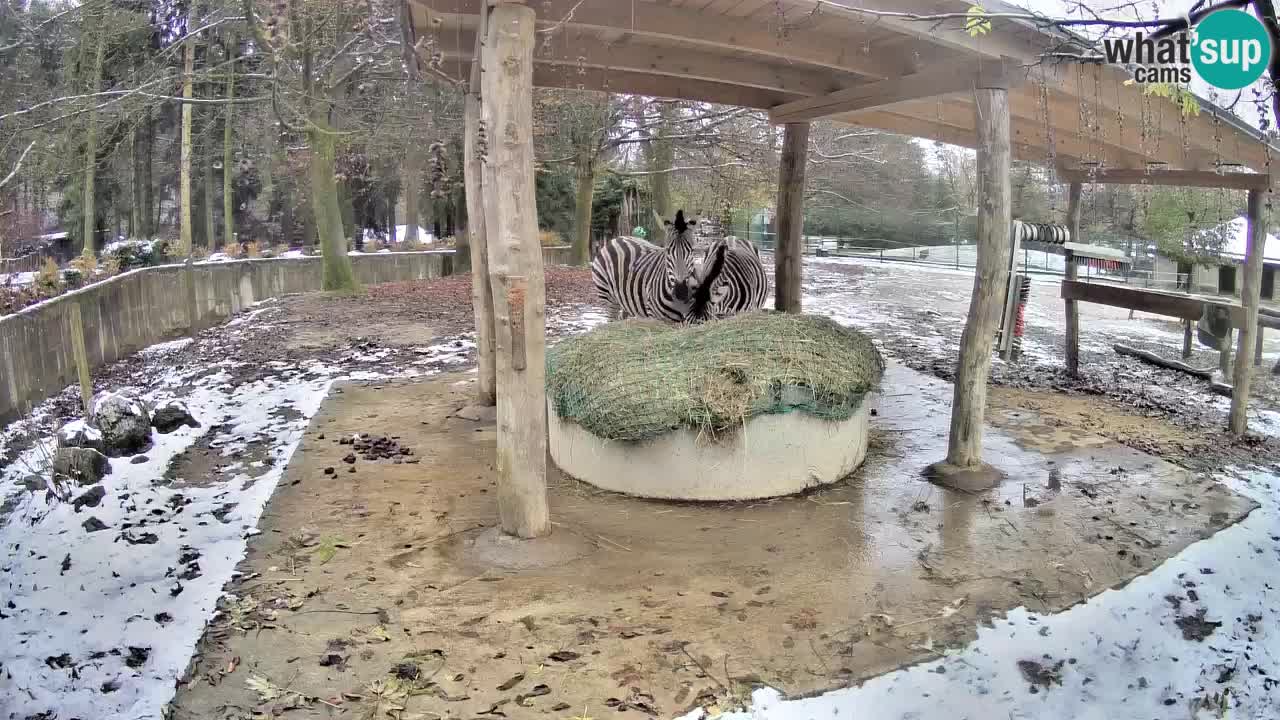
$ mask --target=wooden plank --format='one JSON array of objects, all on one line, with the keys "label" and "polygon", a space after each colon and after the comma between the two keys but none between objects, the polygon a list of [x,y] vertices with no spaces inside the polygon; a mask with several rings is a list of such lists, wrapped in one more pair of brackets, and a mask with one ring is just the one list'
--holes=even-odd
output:
[{"label": "wooden plank", "polygon": [[1258,326],[1260,295],[1266,234],[1266,219],[1264,215],[1265,190],[1253,189],[1248,192],[1248,235],[1241,300],[1244,314],[1243,325],[1239,330],[1239,347],[1236,354],[1233,382],[1234,386],[1228,424],[1229,431],[1236,436],[1243,436],[1247,431],[1247,407],[1251,388],[1252,360],[1250,353],[1255,343],[1255,333],[1259,332]]},{"label": "wooden plank", "polygon": [[787,123],[784,129],[784,138],[779,169],[777,200],[777,227],[775,259],[775,309],[782,312],[801,313],[803,243],[802,239],[805,177],[810,123]]},{"label": "wooden plank", "polygon": [[1010,88],[1025,79],[1025,71],[1011,61],[980,62],[973,73],[960,71],[953,65],[933,68],[917,73],[840,90],[821,96],[802,99],[777,106],[770,110],[771,121],[776,124],[809,121],[842,113],[854,112],[914,100],[973,90],[975,88]]},{"label": "wooden plank", "polygon": [[[496,377],[494,329],[495,315],[489,269],[489,254],[485,222],[482,155],[488,140],[480,142],[481,88],[481,65],[477,62],[472,64],[467,92],[464,98],[464,155],[463,170],[468,219],[467,235],[469,244],[471,267],[471,290],[477,349],[477,404],[484,406],[496,405]],[[480,31],[473,40],[476,57],[481,57],[485,34]],[[481,8],[480,26],[487,27],[487,4]]]},{"label": "wooden plank", "polygon": [[1228,172],[1218,173],[1207,170],[1174,170],[1154,168],[1149,170],[1135,169],[1100,169],[1094,170],[1059,168],[1057,173],[1060,180],[1067,182],[1110,184],[1131,184],[1161,186],[1196,187],[1236,189],[1266,189],[1271,183],[1270,177],[1264,174],[1241,172]]},{"label": "wooden plank", "polygon": [[86,419],[92,419],[93,391],[84,333],[84,329],[81,305],[78,301],[71,301],[70,306],[70,316],[69,320],[73,351],[81,393],[83,414]]},{"label": "wooden plank", "polygon": [[537,87],[545,87],[634,94],[655,97],[716,103],[763,110],[802,96],[798,94],[681,77],[671,77],[631,71],[602,68],[584,68],[585,73],[572,66],[538,64],[534,69],[534,82]]},{"label": "wooden plank", "polygon": [[[677,41],[692,47],[717,48],[738,55],[745,53],[773,59],[783,64],[834,69],[873,79],[882,79],[901,75],[907,68],[909,58],[898,58],[872,52],[860,43],[811,28],[789,27],[785,38],[780,36],[776,26],[746,18],[704,15],[695,11],[647,2],[616,2],[612,0],[542,0],[537,4],[542,30],[552,25],[562,29],[623,30],[634,36],[650,36]],[[428,24],[420,32],[437,31],[444,36],[469,22],[465,16],[477,14],[477,0],[413,0],[418,6],[426,6]],[[444,22],[439,28],[432,28],[433,17]],[[730,57],[721,62],[733,62]]]},{"label": "wooden plank", "polygon": [[481,174],[495,323],[495,348],[497,391],[497,446],[498,504],[502,532],[527,539],[550,533],[546,487],[545,286],[535,204],[532,100],[534,11],[525,5],[503,2],[491,8],[482,60],[480,108],[488,143]]},{"label": "wooden plank", "polygon": [[1063,279],[1061,286],[1061,295],[1063,299],[1106,305],[1195,321],[1200,320],[1206,302],[1198,297],[1154,291],[1149,289]]},{"label": "wooden plank", "polygon": [[1009,231],[1011,224],[1010,155],[1010,120],[1007,91],[1002,89],[980,89],[975,91],[975,122],[978,132],[976,166],[978,211],[977,222],[977,265],[970,307],[962,337],[955,381],[947,463],[958,468],[974,468],[982,465],[981,450],[985,405],[994,336],[1008,277],[1007,268],[1010,254]]},{"label": "wooden plank", "polygon": [[[1072,377],[1078,377],[1079,371],[1079,309],[1076,299],[1065,299],[1066,326],[1065,351],[1067,373]],[[1082,186],[1080,183],[1071,183],[1068,190],[1068,205],[1066,221],[1071,239],[1077,243],[1080,239],[1080,225]],[[1065,280],[1076,281],[1078,269],[1071,250],[1065,250]]]},{"label": "wooden plank", "polygon": [[[635,41],[606,44],[594,37],[578,37],[579,31],[565,29],[568,39],[539,47],[535,53],[535,65],[565,66],[575,74],[581,69],[601,69],[613,72],[629,71],[633,73],[725,83],[746,87],[809,95],[819,95],[860,80],[862,76],[819,68],[785,65],[749,58],[730,58],[721,53],[692,46],[679,47],[647,45]],[[473,56],[470,48],[473,32],[467,31],[443,53],[446,60],[463,60]]]},{"label": "wooden plank", "polygon": [[485,220],[482,180],[483,172],[481,154],[483,149],[479,140],[480,98],[477,91],[464,96],[464,182],[468,219],[467,231],[471,258],[471,290],[476,337],[478,374],[477,381],[477,401],[480,405],[493,406],[496,402],[496,387],[494,349],[494,314],[493,297],[489,271],[489,254]]}]

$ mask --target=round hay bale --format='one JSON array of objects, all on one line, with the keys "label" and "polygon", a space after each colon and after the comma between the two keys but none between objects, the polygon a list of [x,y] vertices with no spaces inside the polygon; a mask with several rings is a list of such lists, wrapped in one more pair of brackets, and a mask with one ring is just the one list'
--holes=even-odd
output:
[{"label": "round hay bale", "polygon": [[869,410],[863,400],[883,376],[884,361],[868,337],[824,317],[755,312],[704,325],[679,327],[644,321],[614,322],[584,335],[562,341],[547,353],[550,451],[563,471],[598,487],[648,497],[703,500],[751,499],[787,494],[843,478],[861,463],[866,453]]}]

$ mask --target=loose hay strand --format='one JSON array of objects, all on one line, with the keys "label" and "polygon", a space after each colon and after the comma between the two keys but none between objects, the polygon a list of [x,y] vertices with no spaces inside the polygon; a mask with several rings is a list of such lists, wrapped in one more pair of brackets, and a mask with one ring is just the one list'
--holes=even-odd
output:
[{"label": "loose hay strand", "polygon": [[858,410],[865,394],[876,387],[884,371],[884,360],[868,337],[824,317],[756,311],[705,325],[679,327],[641,319],[610,323],[582,336],[566,339],[547,352],[547,388],[556,415],[577,423],[597,436],[617,440],[644,440],[684,426],[709,435],[741,428],[747,419],[756,415],[801,411],[822,419],[845,420]]}]

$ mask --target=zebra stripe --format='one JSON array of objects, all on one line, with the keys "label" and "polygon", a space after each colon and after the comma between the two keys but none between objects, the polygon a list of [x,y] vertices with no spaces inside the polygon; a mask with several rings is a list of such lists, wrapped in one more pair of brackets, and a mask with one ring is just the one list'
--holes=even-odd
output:
[{"label": "zebra stripe", "polygon": [[599,297],[615,318],[639,317],[660,319],[675,323],[684,322],[692,304],[692,285],[695,279],[692,263],[692,231],[685,226],[682,216],[678,216],[678,222],[669,233],[669,244],[664,249],[638,238],[616,237],[606,242],[591,263],[592,276]]},{"label": "zebra stripe", "polygon": [[[712,287],[708,313],[711,317],[721,318],[744,312],[759,309],[763,304],[769,289],[768,278],[755,246],[748,241],[732,236],[728,236],[715,242],[708,252],[707,258],[711,259],[715,253],[724,252],[724,257],[718,278],[702,277],[700,285],[706,285],[710,279]],[[714,272],[714,265],[704,265],[707,273]]]}]

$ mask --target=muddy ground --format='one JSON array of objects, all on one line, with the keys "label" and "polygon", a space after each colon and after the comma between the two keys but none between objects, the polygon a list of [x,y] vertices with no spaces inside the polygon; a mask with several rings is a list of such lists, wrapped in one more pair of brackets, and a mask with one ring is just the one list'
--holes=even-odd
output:
[{"label": "muddy ground", "polygon": [[[318,406],[329,378],[432,373],[466,368],[472,357],[469,276],[375,287],[354,298],[309,295],[270,301],[190,342],[140,354],[95,372],[96,390],[129,390],[181,398],[197,394],[218,400],[188,447],[170,442],[172,458],[150,451],[151,461],[130,467],[128,482],[110,481],[104,503],[125,524],[144,522],[161,535],[171,530],[177,543],[222,527],[217,558],[206,552],[203,578],[186,582],[187,592],[168,601],[172,583],[164,568],[179,553],[165,543],[127,546],[96,568],[90,560],[104,535],[80,528],[86,517],[24,479],[26,470],[13,464],[20,451],[78,413],[76,389],[69,388],[3,435],[0,470],[7,473],[0,518],[16,530],[9,556],[10,595],[20,606],[0,613],[0,623],[18,623],[43,644],[38,656],[26,648],[27,636],[0,656],[8,673],[19,662],[31,662],[31,700],[9,717],[37,716],[46,707],[130,708],[128,695],[142,685],[156,689],[135,707],[154,707],[183,675],[190,648],[257,521],[257,513],[312,411],[299,418],[297,408]],[[1055,283],[1033,286],[1025,359],[1017,365],[995,364],[987,419],[1038,451],[1058,452],[1061,438],[1103,437],[1188,469],[1214,471],[1234,463],[1275,464],[1275,441],[1262,435],[1238,442],[1222,434],[1226,404],[1198,381],[1110,354],[1110,343],[1120,341],[1176,356],[1182,329],[1162,319],[1096,306],[1082,305],[1083,379],[1070,381],[1061,371],[1061,307]],[[950,378],[973,277],[900,265],[854,265],[808,259],[806,265],[805,306],[870,333],[890,358],[933,377]],[[548,334],[552,339],[602,322],[587,271],[548,267]],[[179,622],[150,629],[144,645],[155,649],[140,669],[125,662],[136,639],[106,635],[136,632],[127,592],[158,593],[172,605],[159,614],[177,616]],[[96,595],[83,600],[98,619],[90,636],[62,617],[89,618],[48,599],[50,587],[81,588],[67,598],[79,603],[90,571],[118,602],[105,609]],[[271,416],[247,432],[234,422],[262,387],[289,398],[289,387],[304,385],[306,391],[275,408],[254,408]],[[1251,407],[1251,424],[1265,428],[1276,407],[1277,385],[1265,371],[1256,377],[1261,396]],[[137,498],[177,499],[174,510],[156,518]],[[368,417],[357,431],[393,436],[402,430]],[[1157,556],[1141,552],[1125,574],[1152,567]],[[944,453],[937,444],[913,450],[932,461]],[[16,587],[18,566],[40,585]],[[195,627],[189,640],[175,640],[175,626]],[[1201,350],[1193,363],[1211,367],[1217,359]],[[908,512],[883,523],[894,529],[914,516]],[[665,710],[677,706],[678,690],[662,701]],[[474,516],[488,523],[493,508],[483,506]],[[225,491],[240,499],[240,507],[228,509]],[[202,514],[180,509],[194,497]],[[70,570],[58,569],[64,555],[74,555]],[[825,657],[829,669],[856,669]],[[1268,367],[1280,343],[1268,343]],[[936,500],[922,498],[934,514],[940,514]],[[597,545],[615,538],[601,529]],[[1161,516],[1143,509],[1142,523]],[[72,692],[84,705],[67,705]],[[191,598],[202,583],[200,604]],[[66,665],[56,659],[74,650]]]},{"label": "muddy ground", "polygon": [[[673,717],[700,707],[715,710],[743,706],[751,689],[764,684],[793,697],[844,686],[971,642],[977,627],[1017,606],[1053,613],[1148,571],[1181,548],[1238,520],[1254,505],[1214,483],[1088,433],[1050,428],[1035,414],[1020,411],[1011,433],[991,432],[985,449],[1011,476],[997,492],[976,496],[941,490],[919,479],[920,463],[945,451],[950,386],[894,365],[884,383],[896,392],[877,399],[872,454],[850,481],[799,496],[760,502],[709,504],[646,501],[599,491],[553,472],[550,478],[553,536],[531,543],[501,539],[496,532],[496,476],[492,466],[493,422],[468,419],[474,384],[462,373],[421,381],[363,383],[336,390],[314,419],[251,543],[243,577],[206,635],[193,673],[179,686],[175,718],[248,718],[255,712],[414,718]],[[370,426],[396,433],[388,438],[351,438]]]}]

